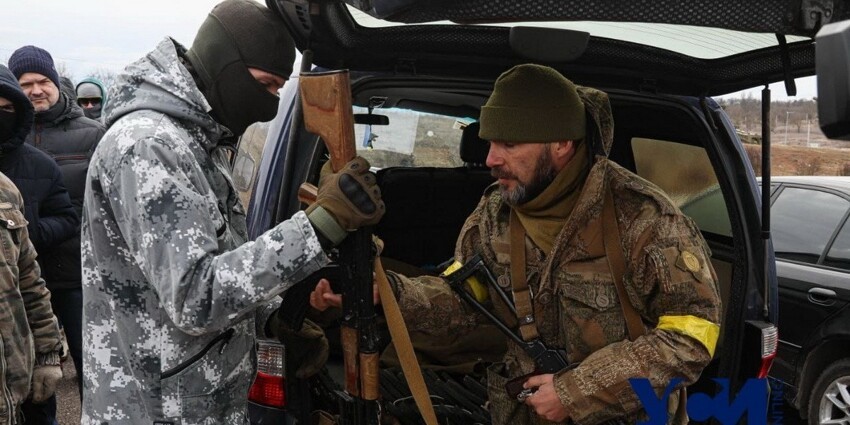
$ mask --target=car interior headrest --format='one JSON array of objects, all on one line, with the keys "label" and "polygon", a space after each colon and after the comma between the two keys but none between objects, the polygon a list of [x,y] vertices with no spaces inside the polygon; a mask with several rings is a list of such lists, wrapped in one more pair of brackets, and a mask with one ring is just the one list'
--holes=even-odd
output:
[{"label": "car interior headrest", "polygon": [[479,133],[480,126],[479,122],[473,122],[464,128],[460,144],[460,155],[463,162],[468,165],[475,166],[485,166],[486,160],[489,150],[489,142],[480,138]]}]

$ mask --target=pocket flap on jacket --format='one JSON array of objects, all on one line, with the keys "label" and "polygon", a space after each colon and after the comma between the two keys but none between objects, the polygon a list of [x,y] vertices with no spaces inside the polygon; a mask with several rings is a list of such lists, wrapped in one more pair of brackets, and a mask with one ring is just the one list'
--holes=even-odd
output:
[{"label": "pocket flap on jacket", "polygon": [[11,204],[7,203],[0,203],[0,223],[4,228],[12,230],[26,227],[28,223],[23,214]]}]

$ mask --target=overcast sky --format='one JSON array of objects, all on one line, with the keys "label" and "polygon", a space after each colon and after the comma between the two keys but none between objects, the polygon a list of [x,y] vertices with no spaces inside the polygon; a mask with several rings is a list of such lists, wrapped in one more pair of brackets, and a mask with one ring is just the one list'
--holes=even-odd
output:
[{"label": "overcast sky", "polygon": [[49,51],[57,63],[63,64],[75,82],[83,78],[96,69],[108,69],[117,71],[154,48],[166,36],[170,36],[184,44],[190,44],[196,31],[214,5],[222,0],[143,0],[139,1],[109,0],[0,0],[0,7],[4,18],[0,30],[0,62],[6,63],[12,52],[23,45],[32,44]]},{"label": "overcast sky", "polygon": [[[771,99],[775,101],[782,101],[800,99],[811,99],[817,96],[816,78],[813,75],[812,77],[800,78],[796,79],[797,95],[794,97],[789,97],[786,92],[784,82],[776,83],[770,85],[771,93]],[[761,92],[764,86],[760,86],[755,88],[722,96],[724,98],[739,97],[747,95],[757,99],[761,99]]]},{"label": "overcast sky", "polygon": [[[32,44],[43,48],[50,52],[58,64],[69,72],[72,79],[76,82],[95,71],[103,69],[118,71],[151,50],[167,35],[188,46],[192,42],[195,32],[212,8],[219,0],[143,0],[139,1],[109,0],[0,0],[0,5],[4,18],[0,30],[0,62],[5,64],[12,52],[23,45]],[[814,78],[798,79],[798,98],[810,98],[816,95],[816,86]],[[783,84],[775,84],[771,86],[773,100],[787,100]],[[760,87],[750,91],[755,98],[760,97]],[[741,96],[737,93],[731,96]]]}]

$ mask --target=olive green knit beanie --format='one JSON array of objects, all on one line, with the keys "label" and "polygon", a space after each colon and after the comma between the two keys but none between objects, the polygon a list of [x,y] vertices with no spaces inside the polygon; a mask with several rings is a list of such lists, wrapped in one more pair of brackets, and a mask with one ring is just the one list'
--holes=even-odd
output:
[{"label": "olive green knit beanie", "polygon": [[550,142],[565,140],[580,140],[584,138],[586,125],[584,105],[577,93],[575,84],[550,67],[531,64],[525,64],[516,66],[505,72],[496,80],[493,92],[481,110],[479,137],[483,139],[517,143]]}]

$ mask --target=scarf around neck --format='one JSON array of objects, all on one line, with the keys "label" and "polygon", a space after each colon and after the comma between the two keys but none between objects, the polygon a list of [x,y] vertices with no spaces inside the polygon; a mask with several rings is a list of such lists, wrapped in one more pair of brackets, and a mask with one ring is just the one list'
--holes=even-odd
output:
[{"label": "scarf around neck", "polygon": [[582,142],[576,145],[575,154],[568,164],[559,173],[548,187],[539,195],[527,203],[513,207],[527,234],[539,249],[548,255],[553,248],[554,241],[574,208],[581,192],[581,188],[587,175],[589,162],[586,143]]}]

